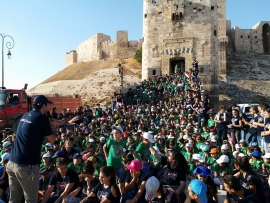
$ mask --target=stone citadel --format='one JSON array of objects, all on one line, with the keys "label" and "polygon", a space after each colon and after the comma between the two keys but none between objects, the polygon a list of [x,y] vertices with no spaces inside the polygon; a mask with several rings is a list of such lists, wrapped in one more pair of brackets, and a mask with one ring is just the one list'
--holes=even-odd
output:
[{"label": "stone citadel", "polygon": [[231,27],[231,21],[226,20],[226,0],[143,0],[143,39],[139,41],[128,41],[128,35],[127,31],[118,31],[116,41],[111,41],[109,36],[102,34],[97,34],[79,45],[75,50],[66,54],[66,66],[78,62],[83,62],[108,58],[124,58],[133,57],[137,49],[142,46],[143,53],[142,64],[142,80],[154,75],[175,73],[178,67],[184,71],[190,69],[194,56],[199,62],[199,68],[201,72],[201,78],[204,88],[208,90],[214,101],[218,101],[219,86],[218,79],[218,75],[226,75],[227,61],[227,53],[240,53],[244,52],[262,54],[270,54],[270,21],[263,21],[258,23],[251,29],[240,29],[237,27]]}]

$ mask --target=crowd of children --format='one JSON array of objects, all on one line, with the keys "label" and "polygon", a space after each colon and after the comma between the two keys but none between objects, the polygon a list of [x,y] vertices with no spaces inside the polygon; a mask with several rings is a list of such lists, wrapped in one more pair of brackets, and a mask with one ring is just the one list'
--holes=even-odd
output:
[{"label": "crowd of children", "polygon": [[[194,59],[193,68],[189,74],[158,76],[150,78],[125,94],[116,94],[111,108],[103,108],[99,106],[95,109],[78,107],[74,113],[69,109],[65,109],[59,113],[54,107],[51,118],[63,120],[78,116],[77,125],[71,127],[59,126],[57,139],[53,145],[44,141],[41,152],[39,200],[43,203],[63,202],[67,203],[92,202],[112,203],[175,202],[193,202],[202,203],[219,202],[217,189],[227,190],[226,202],[267,202],[263,186],[264,180],[268,177],[270,168],[270,153],[268,153],[268,142],[270,109],[265,105],[250,108],[254,118],[249,120],[239,112],[239,108],[235,105],[227,110],[222,104],[216,114],[211,107],[209,95],[201,88],[197,71],[198,63]],[[1,155],[3,168],[0,172],[3,176],[0,180],[0,194],[3,202],[8,202],[8,180],[4,165],[8,162],[9,151],[16,136],[4,135]]]}]

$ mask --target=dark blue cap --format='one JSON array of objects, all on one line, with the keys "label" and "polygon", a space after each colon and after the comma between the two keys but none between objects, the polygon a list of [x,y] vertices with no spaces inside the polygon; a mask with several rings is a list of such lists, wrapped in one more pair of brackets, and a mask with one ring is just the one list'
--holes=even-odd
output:
[{"label": "dark blue cap", "polygon": [[53,157],[51,158],[64,157],[65,157],[65,152],[63,151],[57,151]]},{"label": "dark blue cap", "polygon": [[34,104],[39,105],[47,105],[48,103],[51,104],[53,103],[47,99],[48,98],[43,95],[39,95],[35,97],[34,100]]},{"label": "dark blue cap", "polygon": [[198,174],[202,176],[210,176],[211,174],[211,170],[209,169],[205,166],[200,166],[196,168],[193,173],[196,174]]},{"label": "dark blue cap", "polygon": [[261,155],[261,153],[259,151],[255,151],[250,154],[253,155],[255,157],[260,157]]}]

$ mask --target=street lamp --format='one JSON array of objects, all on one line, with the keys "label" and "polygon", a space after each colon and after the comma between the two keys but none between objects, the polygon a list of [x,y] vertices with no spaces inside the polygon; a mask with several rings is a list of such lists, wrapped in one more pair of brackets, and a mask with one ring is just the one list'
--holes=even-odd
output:
[{"label": "street lamp", "polygon": [[121,77],[121,92],[123,92],[123,68],[120,62],[118,65],[120,77]]},{"label": "street lamp", "polygon": [[[12,49],[13,48],[15,44],[13,38],[11,36],[7,35],[3,34],[5,33],[0,33],[0,35],[2,38],[2,87],[4,87],[4,43],[7,49],[8,49],[8,53],[7,55],[10,60],[12,54],[11,53],[10,49]],[[5,38],[9,39],[9,42],[8,40],[5,44]]]}]

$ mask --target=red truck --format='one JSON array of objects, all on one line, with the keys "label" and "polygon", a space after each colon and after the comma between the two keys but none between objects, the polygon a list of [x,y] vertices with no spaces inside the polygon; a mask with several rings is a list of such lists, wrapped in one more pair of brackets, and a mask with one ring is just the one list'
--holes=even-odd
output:
[{"label": "red truck", "polygon": [[[34,96],[28,96],[24,89],[17,90],[13,89],[7,89],[3,87],[1,88],[0,89],[0,128],[2,129],[10,126],[15,133],[20,120],[23,115],[24,114],[32,109],[32,103]],[[48,106],[48,110],[51,110],[51,108],[55,107],[58,109],[58,113],[60,113],[62,109],[67,108],[71,108],[71,110],[75,110],[76,107],[82,106],[82,98],[64,97],[53,97],[47,96],[48,99],[54,103]]]}]

